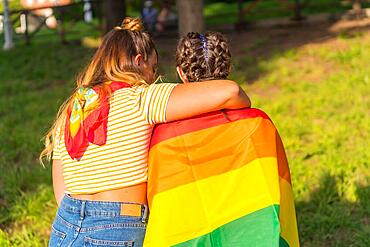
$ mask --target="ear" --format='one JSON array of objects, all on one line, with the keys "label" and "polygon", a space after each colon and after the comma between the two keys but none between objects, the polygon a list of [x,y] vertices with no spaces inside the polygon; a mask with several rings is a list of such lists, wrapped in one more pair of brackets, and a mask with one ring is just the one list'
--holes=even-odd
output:
[{"label": "ear", "polygon": [[187,78],[182,69],[178,66],[177,65],[176,69],[179,76],[183,83],[189,83],[188,79]]},{"label": "ear", "polygon": [[134,61],[137,66],[139,66],[143,63],[142,62],[143,59],[141,54],[137,54],[135,57]]}]

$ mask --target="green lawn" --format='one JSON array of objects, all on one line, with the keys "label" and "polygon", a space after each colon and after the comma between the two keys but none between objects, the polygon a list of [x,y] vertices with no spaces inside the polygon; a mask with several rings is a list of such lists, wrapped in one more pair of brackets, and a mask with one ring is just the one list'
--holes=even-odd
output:
[{"label": "green lawn", "polygon": [[[231,23],[236,23],[238,20],[238,7],[236,1],[231,2],[214,1],[214,2],[205,4],[204,12],[206,23],[211,26],[220,24]],[[277,0],[263,0],[254,7],[245,17],[245,21],[253,21],[272,18],[293,16],[293,11]],[[309,3],[303,8],[302,12],[305,16],[318,13],[336,13],[351,9],[351,5],[341,0],[322,0],[318,1],[312,0],[308,0]],[[141,11],[137,8],[138,4],[133,4],[127,1],[128,15],[138,17]],[[13,10],[22,8],[19,0],[10,0],[10,9]],[[0,12],[3,11],[2,1],[0,1]],[[244,6],[251,4],[250,1],[245,1]],[[369,7],[370,3],[364,3],[363,7]],[[295,0],[291,0],[287,3],[293,4]],[[81,8],[80,6],[75,8]]]},{"label": "green lawn", "polygon": [[296,200],[301,245],[306,247],[331,246],[370,246],[370,182],[370,150],[368,146],[370,134],[370,63],[370,34],[357,33],[349,38],[345,35],[340,35],[335,40],[321,44],[308,45],[281,53],[277,53],[271,58],[257,61],[240,57],[236,60],[244,66],[236,66],[234,78],[242,81],[245,77],[242,68],[252,67],[259,70],[260,76],[253,85],[245,86],[251,95],[255,106],[260,107],[269,113],[280,131],[287,151],[293,178],[292,179]]},{"label": "green lawn", "polygon": [[[251,22],[259,20],[282,17],[293,17],[293,10],[280,2],[284,1],[272,0],[263,0],[256,5],[251,11],[244,16],[245,20]],[[218,2],[216,3],[207,4],[204,11],[206,19],[206,23],[209,25],[215,25],[229,23],[236,23],[238,20],[238,7],[237,3]],[[317,1],[313,0],[309,0],[309,3],[303,8],[302,12],[303,16],[307,16],[311,14],[326,13],[336,14],[352,8],[350,4],[341,3],[344,1],[338,0],[323,0]],[[251,4],[250,1],[245,1],[243,6],[245,7]],[[365,3],[363,7],[369,7],[370,3]],[[295,2],[292,0],[287,2],[291,4]]]},{"label": "green lawn", "polygon": [[[246,44],[242,52],[235,57],[232,78],[240,82],[251,96],[254,106],[261,107],[271,116],[281,133],[287,152],[291,168],[295,195],[301,243],[305,247],[349,246],[360,247],[370,246],[370,188],[370,151],[368,146],[370,135],[370,33],[356,33],[356,35],[341,35],[330,42],[311,44],[277,53],[272,56],[256,59],[250,57],[251,52],[266,41],[256,38],[254,43]],[[18,45],[14,50],[7,52],[0,51],[0,227],[0,246],[45,246],[56,207],[53,197],[51,185],[50,166],[43,167],[37,162],[38,155],[42,148],[40,140],[55,116],[57,108],[72,89],[76,73],[81,69],[94,51],[82,46],[71,45],[62,46],[55,40],[51,42],[41,39],[30,46]],[[248,74],[259,74],[251,86]],[[171,52],[161,52],[171,56]]]}]

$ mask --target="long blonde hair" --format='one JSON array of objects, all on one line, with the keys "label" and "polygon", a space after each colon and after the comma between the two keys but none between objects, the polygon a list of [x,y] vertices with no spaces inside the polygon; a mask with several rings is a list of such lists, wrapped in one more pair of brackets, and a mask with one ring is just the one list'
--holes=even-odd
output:
[{"label": "long blonde hair", "polygon": [[107,91],[109,96],[109,87],[105,87],[105,82],[114,81],[122,81],[128,83],[133,86],[142,84],[146,84],[143,74],[139,67],[134,62],[134,57],[140,53],[146,63],[151,55],[158,54],[152,38],[144,29],[140,19],[132,18],[125,18],[120,26],[116,27],[105,35],[100,46],[95,53],[90,62],[78,77],[76,83],[76,88],[70,97],[63,103],[58,112],[55,120],[51,128],[44,138],[45,149],[41,152],[39,159],[42,164],[45,157],[50,160],[55,143],[58,141],[57,130],[61,128],[65,122],[68,108],[71,105],[77,91],[81,87],[94,87],[98,86]]}]

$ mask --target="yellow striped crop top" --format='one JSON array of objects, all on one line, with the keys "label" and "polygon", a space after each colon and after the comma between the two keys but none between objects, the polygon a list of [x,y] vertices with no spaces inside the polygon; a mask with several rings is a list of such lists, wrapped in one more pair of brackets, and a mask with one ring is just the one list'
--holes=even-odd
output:
[{"label": "yellow striped crop top", "polygon": [[114,92],[110,99],[110,110],[108,119],[107,140],[105,145],[100,146],[90,143],[81,160],[72,160],[66,149],[64,140],[63,127],[57,136],[53,152],[53,160],[62,160],[63,168],[63,174],[67,194],[91,194],[104,191],[118,189],[142,183],[147,181],[147,170],[148,152],[149,144],[154,124],[165,122],[165,117],[168,101],[171,93],[176,84],[163,83],[161,84],[153,84],[149,86],[138,86],[120,89]]}]

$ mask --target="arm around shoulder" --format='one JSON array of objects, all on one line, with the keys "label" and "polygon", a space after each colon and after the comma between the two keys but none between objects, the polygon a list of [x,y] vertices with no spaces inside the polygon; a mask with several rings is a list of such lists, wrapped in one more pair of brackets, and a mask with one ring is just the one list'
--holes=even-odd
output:
[{"label": "arm around shoulder", "polygon": [[207,81],[192,83],[186,83],[176,86],[173,90],[168,103],[166,114],[167,121],[172,121],[198,115],[204,113],[224,109],[237,109],[252,106],[249,98],[236,82],[229,80],[213,80],[211,81]]}]

